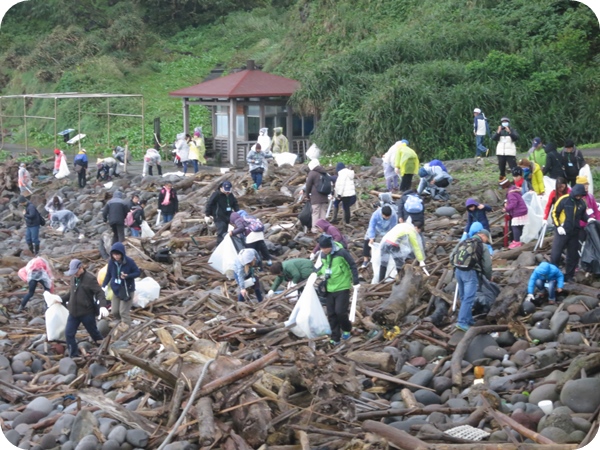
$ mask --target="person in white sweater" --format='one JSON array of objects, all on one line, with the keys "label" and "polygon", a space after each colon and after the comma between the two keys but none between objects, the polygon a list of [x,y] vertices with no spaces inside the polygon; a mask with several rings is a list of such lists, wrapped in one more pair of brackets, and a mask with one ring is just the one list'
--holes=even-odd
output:
[{"label": "person in white sweater", "polygon": [[332,221],[334,224],[337,219],[337,215],[339,211],[339,205],[341,201],[344,214],[344,223],[349,226],[351,214],[350,207],[357,201],[354,180],[354,171],[345,167],[344,163],[338,162],[336,165],[337,178],[335,182],[334,195],[335,193],[334,209]]}]

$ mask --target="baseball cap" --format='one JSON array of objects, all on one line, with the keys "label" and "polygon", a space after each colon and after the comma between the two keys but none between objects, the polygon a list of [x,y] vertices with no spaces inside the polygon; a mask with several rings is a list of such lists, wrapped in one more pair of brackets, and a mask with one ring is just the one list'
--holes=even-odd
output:
[{"label": "baseball cap", "polygon": [[491,233],[486,229],[482,229],[476,234],[481,234],[486,236],[487,237],[490,244],[493,244],[492,237],[491,238]]},{"label": "baseball cap", "polygon": [[480,113],[482,112],[480,108],[476,108],[472,111],[475,113]]},{"label": "baseball cap", "polygon": [[225,181],[224,183],[223,181],[222,187],[225,192],[231,192],[232,188],[232,183],[229,181]]},{"label": "baseball cap", "polygon": [[82,262],[80,260],[76,259],[72,259],[70,262],[69,266],[69,270],[63,273],[67,276],[71,276],[75,274],[80,268],[82,266]]},{"label": "baseball cap", "polygon": [[541,144],[542,142],[541,138],[539,137],[535,137],[532,142],[532,146],[535,147]]}]

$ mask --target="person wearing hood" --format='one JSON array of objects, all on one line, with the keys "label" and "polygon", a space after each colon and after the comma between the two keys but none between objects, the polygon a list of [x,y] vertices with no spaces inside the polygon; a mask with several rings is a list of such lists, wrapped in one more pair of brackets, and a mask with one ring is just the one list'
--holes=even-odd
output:
[{"label": "person wearing hood", "polygon": [[355,204],[357,199],[356,194],[354,179],[355,174],[353,170],[346,168],[343,162],[338,162],[336,165],[337,178],[335,182],[335,189],[334,187],[335,197],[332,222],[336,223],[339,210],[340,201],[342,204],[345,224],[349,226],[351,215],[351,206]]},{"label": "person wearing hood", "polygon": [[476,152],[475,157],[479,159],[482,155],[484,156],[488,156],[489,149],[485,146],[484,141],[486,136],[489,136],[490,131],[488,121],[484,114],[480,108],[475,108],[473,112],[474,119],[473,126],[474,134],[476,138]]},{"label": "person wearing hood", "polygon": [[40,243],[39,234],[40,227],[46,223],[34,204],[25,197],[21,195],[18,200],[19,205],[24,208],[23,215],[25,219],[26,231],[26,240],[28,247],[32,254],[37,255],[39,252]]},{"label": "person wearing hood", "polygon": [[[230,219],[230,224],[234,226],[233,230],[229,231],[229,235],[233,237],[237,236],[241,238],[245,248],[253,248],[259,253],[268,266],[272,266],[271,256],[266,244],[262,224],[259,220],[250,215],[244,210],[231,212]],[[260,226],[254,230],[251,228],[253,223]]]},{"label": "person wearing hood", "polygon": [[120,321],[129,326],[131,322],[130,312],[135,291],[135,278],[139,277],[141,272],[134,260],[126,255],[126,251],[124,246],[121,242],[117,242],[111,247],[110,258],[106,275],[102,284],[104,290],[109,284],[113,292],[112,307],[112,312],[116,320]]},{"label": "person wearing hood", "polygon": [[163,224],[170,222],[178,211],[178,199],[176,190],[173,187],[173,183],[170,181],[166,181],[158,196],[158,207],[161,212],[163,219]]},{"label": "person wearing hood", "polygon": [[104,222],[109,224],[113,232],[113,238],[112,243],[123,242],[125,238],[125,227],[124,222],[128,212],[129,212],[129,203],[124,198],[122,192],[116,190],[113,194],[113,198],[107,202],[102,211]]},{"label": "person wearing hood", "polygon": [[382,207],[377,209],[371,216],[365,236],[363,248],[363,262],[361,266],[362,269],[367,268],[371,258],[371,248],[374,243],[376,238],[384,236],[389,231],[398,223],[397,215],[388,204]]},{"label": "person wearing hood", "polygon": [[526,181],[533,190],[539,195],[543,195],[545,192],[545,186],[543,180],[543,175],[542,170],[538,163],[531,161],[526,158],[524,158],[519,161],[519,167],[521,167],[523,171],[523,176]]},{"label": "person wearing hood", "polygon": [[312,159],[308,164],[309,169],[310,169],[303,192],[306,194],[305,198],[309,199],[311,203],[312,217],[312,232],[317,233],[319,232],[316,227],[316,223],[321,219],[326,219],[327,209],[329,199],[327,194],[322,193],[318,190],[320,185],[321,177],[325,175],[330,178],[328,173],[320,164],[319,159]]},{"label": "person wearing hood", "polygon": [[[473,222],[469,229],[469,233],[460,238],[461,241],[467,239],[473,238],[476,234],[480,233],[484,229],[483,225],[479,222]],[[489,254],[491,255],[495,254],[491,244],[487,243],[486,242],[486,246]]]},{"label": "person wearing hood", "polygon": [[550,214],[551,209],[555,204],[558,199],[565,195],[567,195],[572,191],[568,186],[567,180],[561,176],[556,179],[555,189],[551,191],[545,208],[543,219],[545,221],[547,220]]},{"label": "person wearing hood", "polygon": [[247,288],[252,286],[258,302],[262,302],[263,297],[260,282],[256,271],[262,267],[262,262],[260,256],[256,250],[252,249],[242,249],[237,256],[234,265],[234,276],[239,288],[238,301],[242,302],[249,298]]},{"label": "person wearing hood", "polygon": [[246,159],[249,166],[249,171],[253,181],[253,186],[251,187],[255,190],[258,190],[262,183],[263,178],[263,174],[267,168],[267,158],[272,158],[272,154],[268,150],[264,153],[261,144],[257,143],[254,150],[251,150],[248,154]]},{"label": "person wearing hood", "polygon": [[[587,206],[586,212],[588,216],[597,220],[600,220],[600,213],[597,202],[592,193],[589,192],[589,179],[585,176],[578,176],[576,179],[577,184],[580,184],[584,186],[586,194],[583,198]],[[588,222],[581,222],[582,227],[586,226]]]},{"label": "person wearing hood", "polygon": [[556,292],[561,293],[564,286],[564,276],[558,267],[545,261],[544,261],[536,267],[531,276],[528,283],[528,294],[525,301],[533,301],[535,292],[536,289],[542,291],[542,295],[546,293],[546,284],[548,285],[547,290],[549,304],[556,304]]},{"label": "person wearing hood", "polygon": [[190,155],[190,149],[188,144],[186,140],[186,133],[179,133],[175,142],[176,153],[179,159],[183,166],[183,174],[185,175],[187,172],[188,164],[190,160],[189,153]]},{"label": "person wearing hood", "polygon": [[186,142],[189,148],[189,159],[193,166],[194,170],[194,174],[198,173],[199,169],[199,164],[200,152],[197,146],[195,141],[190,134],[186,134],[185,137]]},{"label": "person wearing hood", "polygon": [[467,239],[467,235],[473,223],[477,222],[481,223],[483,229],[490,231],[489,220],[488,222],[487,213],[492,211],[492,209],[489,205],[477,202],[474,198],[468,198],[465,204],[467,211],[467,221],[461,240]]},{"label": "person wearing hood", "polygon": [[387,272],[387,267],[391,256],[395,262],[398,273],[404,265],[406,259],[411,258],[418,259],[420,267],[426,267],[425,254],[423,241],[420,234],[423,225],[420,221],[411,223],[400,223],[396,225],[384,235],[381,241],[381,265],[379,269],[380,280],[383,281]]},{"label": "person wearing hood", "polygon": [[[309,259],[301,258],[295,258],[282,262],[275,262],[269,269],[270,273],[276,277],[270,289],[267,294],[267,298],[271,297],[281,284],[282,282],[287,281],[297,284],[307,279],[315,270],[313,263]],[[300,288],[298,293],[301,293],[302,288]]]},{"label": "person wearing hood", "polygon": [[418,173],[419,165],[419,159],[416,153],[412,148],[408,147],[409,141],[405,139],[403,139],[397,143],[398,146],[394,165],[396,173],[401,177],[400,191],[404,192],[405,191],[410,190],[413,176]]},{"label": "person wearing hood", "polygon": [[[79,350],[77,345],[76,334],[80,324],[83,324],[90,336],[96,342],[104,340],[97,327],[95,314],[99,314],[98,319],[107,317],[109,313],[106,307],[106,301],[104,292],[101,288],[95,276],[86,270],[82,262],[77,259],[71,259],[69,266],[69,270],[63,274],[72,277],[69,292],[61,296],[62,303],[66,306],[69,312],[65,329],[66,341],[70,357],[74,358],[79,356]],[[95,311],[97,303],[99,310]]]},{"label": "person wearing hood", "polygon": [[213,220],[216,227],[217,241],[217,245],[219,245],[227,233],[229,223],[231,214],[240,210],[238,202],[235,196],[232,192],[232,185],[230,181],[224,181],[210,197],[206,204],[205,213],[205,220],[207,224],[211,224]]},{"label": "person wearing hood", "polygon": [[321,260],[322,264],[316,274],[325,277],[326,305],[328,321],[331,329],[331,335],[330,344],[337,345],[341,340],[348,340],[351,336],[352,324],[349,319],[350,290],[351,286],[356,290],[360,288],[358,272],[355,261],[347,250],[338,243],[334,241],[330,235],[322,234],[318,241],[321,252]]},{"label": "person wearing hood", "polygon": [[289,152],[289,143],[287,137],[283,133],[283,127],[277,127],[273,129],[274,135],[271,145],[271,149],[272,153],[285,153]]},{"label": "person wearing hood", "polygon": [[516,129],[510,125],[510,120],[507,116],[501,118],[501,123],[496,132],[492,137],[493,140],[498,142],[496,149],[496,152],[500,174],[499,180],[506,178],[506,167],[507,163],[511,170],[517,166],[516,159],[516,155],[517,151],[515,143],[519,138],[519,136]]},{"label": "person wearing hood", "polygon": [[506,190],[506,197],[505,204],[503,211],[511,216],[511,228],[513,235],[513,240],[508,247],[510,249],[517,248],[523,245],[520,241],[524,226],[528,221],[528,211],[527,206],[523,200],[520,188],[512,184],[509,180],[506,178],[499,183],[502,188]]},{"label": "person wearing hood", "polygon": [[86,152],[86,150],[82,148],[75,157],[73,161],[74,169],[77,174],[78,180],[78,184],[80,188],[84,188],[86,184],[87,180],[88,158]]},{"label": "person wearing hood", "polygon": [[582,184],[576,184],[569,195],[564,195],[558,199],[552,212],[552,220],[555,226],[554,239],[552,244],[551,257],[551,263],[559,267],[562,252],[566,247],[565,281],[572,280],[579,261],[580,240],[584,239],[583,229],[580,222],[592,222],[596,220],[592,217],[589,217],[586,211],[587,206],[583,198],[586,195],[585,188]]},{"label": "person wearing hood", "polygon": [[119,164],[125,164],[126,155],[125,154],[125,150],[124,148],[120,146],[116,146],[113,150],[112,154],[114,159],[116,160],[116,164],[114,166],[113,174],[116,178],[117,177],[119,176],[118,171]]},{"label": "person wearing hood", "polygon": [[259,130],[259,134],[257,139],[257,143],[252,146],[250,150],[255,150],[255,146],[259,143],[261,147],[263,151],[263,152],[268,151],[272,153],[274,151],[271,147],[272,142],[271,139],[268,134],[268,128],[264,127]]},{"label": "person wearing hood", "polygon": [[425,219],[425,211],[422,198],[415,190],[410,189],[403,192],[401,197],[396,203],[398,214],[398,222],[401,223],[409,222],[413,223],[418,222],[424,225]]},{"label": "person wearing hood", "polygon": [[531,148],[528,150],[529,160],[539,165],[542,170],[546,164],[546,152],[542,143],[542,140],[539,136],[533,139]]},{"label": "person wearing hood", "polygon": [[27,282],[28,286],[28,292],[23,298],[16,312],[20,312],[25,309],[27,304],[34,294],[38,283],[41,285],[44,291],[53,292],[54,284],[54,279],[52,269],[49,263],[43,258],[39,257],[35,257],[28,262],[26,266],[19,270],[18,274],[20,278]]},{"label": "person wearing hood", "polygon": [[18,176],[18,184],[21,194],[24,195],[27,193],[32,194],[32,183],[31,176],[29,172],[26,167],[26,163],[22,163],[19,165]]},{"label": "person wearing hood", "polygon": [[[316,222],[315,227],[318,233],[326,234],[332,237],[333,241],[337,242],[345,248],[347,248],[347,243],[344,237],[337,227],[336,227],[326,220],[324,219],[320,219]],[[317,240],[317,244],[314,248],[309,258],[311,261],[314,260],[320,248],[318,241]]]},{"label": "person wearing hood", "polygon": [[441,188],[445,188],[449,186],[454,179],[440,166],[427,163],[421,168],[420,168],[418,173],[420,180],[417,191],[421,195],[429,185]]},{"label": "person wearing hood", "polygon": [[153,176],[153,166],[156,166],[157,170],[159,176],[162,176],[161,155],[156,149],[152,148],[148,148],[143,158],[143,166],[142,177],[145,177],[147,173],[149,176]]},{"label": "person wearing hood", "polygon": [[206,163],[205,155],[206,151],[205,140],[204,136],[202,132],[202,127],[196,127],[194,131],[193,139],[194,143],[197,148],[198,152],[197,154],[200,165],[205,165]]},{"label": "person wearing hood", "polygon": [[399,177],[395,170],[394,166],[396,158],[398,147],[396,144],[392,145],[388,150],[382,157],[384,172],[384,176],[386,180],[386,185],[388,192],[394,192],[399,190]]},{"label": "person wearing hood", "polygon": [[565,173],[565,177],[572,188],[576,183],[576,179],[579,174],[579,172],[586,164],[585,160],[581,151],[576,148],[573,140],[567,139],[565,142],[564,147],[560,155],[563,168]]},{"label": "person wearing hood", "polygon": [[543,169],[543,175],[546,175],[555,180],[561,177],[565,177],[564,169],[562,160],[560,156],[557,151],[557,145],[551,142],[549,142],[545,145],[544,150],[546,154],[546,163]]},{"label": "person wearing hood", "polygon": [[54,162],[53,175],[55,175],[59,172],[62,161],[65,156],[63,151],[57,148],[54,149],[55,158]]}]

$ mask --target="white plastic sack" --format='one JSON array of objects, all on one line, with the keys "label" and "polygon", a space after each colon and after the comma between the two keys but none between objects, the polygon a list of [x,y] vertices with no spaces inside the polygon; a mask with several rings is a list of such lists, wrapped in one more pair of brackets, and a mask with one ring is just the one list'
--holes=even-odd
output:
[{"label": "white plastic sack", "polygon": [[[556,189],[556,184],[555,180],[547,176],[544,176],[543,179],[545,191],[543,197],[542,195],[541,201],[542,209],[546,207],[550,194],[550,193]],[[549,214],[547,222],[551,226],[552,222],[551,214]]]},{"label": "white plastic sack", "polygon": [[319,159],[320,157],[320,149],[313,143],[309,148],[306,153],[306,157],[312,160],[313,159]]},{"label": "white plastic sack", "polygon": [[523,199],[528,208],[528,220],[523,229],[523,232],[521,238],[521,242],[525,244],[538,238],[539,233],[543,225],[543,217],[544,211],[538,195],[535,192],[531,191],[523,195]]},{"label": "white plastic sack", "polygon": [[285,323],[285,327],[295,323],[296,325],[290,329],[297,337],[313,339],[325,335],[330,334],[331,330],[325,313],[315,290],[314,285],[318,275],[314,273],[309,276],[305,287],[289,318]]},{"label": "white plastic sack", "polygon": [[[380,283],[380,277],[379,270],[381,263],[380,243],[374,242],[371,247],[371,262],[373,270],[374,275],[372,280],[372,284]],[[387,267],[386,273],[384,279],[395,278],[397,274],[396,266],[393,258],[390,258]]]},{"label": "white plastic sack", "polygon": [[297,159],[297,155],[293,153],[287,152],[284,153],[280,153],[276,154],[273,155],[276,162],[278,166],[283,166],[281,165],[287,164],[293,167]]},{"label": "white plastic sack", "polygon": [[136,279],[135,284],[135,291],[134,296],[132,301],[132,305],[142,308],[144,308],[153,301],[158,299],[160,294],[160,286],[157,281],[150,277],[147,277],[142,279]]},{"label": "white plastic sack", "polygon": [[208,263],[215,269],[226,276],[230,279],[234,279],[234,273],[235,261],[237,256],[237,252],[230,236],[227,234],[223,240],[215,250],[209,259]]},{"label": "white plastic sack", "polygon": [[44,298],[48,308],[45,313],[46,330],[47,340],[52,341],[59,340],[63,341],[66,339],[65,335],[65,331],[67,320],[69,313],[67,309],[62,304],[60,296],[52,294],[48,291],[44,291]]},{"label": "white plastic sack", "polygon": [[[289,301],[293,303],[297,301],[298,301],[299,293],[298,295],[298,290],[296,290],[286,295],[286,297]],[[286,290],[294,287],[297,285],[293,281],[289,281],[287,285]]]},{"label": "white plastic sack", "polygon": [[143,220],[141,226],[141,237],[144,238],[150,238],[154,237],[155,233],[153,231],[150,227],[147,221]]},{"label": "white plastic sack", "polygon": [[60,164],[59,169],[55,176],[57,179],[61,179],[68,176],[70,173],[66,159],[66,156],[62,156]]},{"label": "white plastic sack", "polygon": [[588,193],[592,194],[593,196],[593,179],[591,169],[590,167],[587,163],[585,166],[580,169],[579,174],[580,176],[584,176],[587,177],[589,184]]}]

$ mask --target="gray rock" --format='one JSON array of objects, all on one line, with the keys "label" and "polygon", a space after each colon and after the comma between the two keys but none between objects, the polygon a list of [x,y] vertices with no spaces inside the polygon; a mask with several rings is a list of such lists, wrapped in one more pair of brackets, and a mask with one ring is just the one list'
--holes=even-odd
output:
[{"label": "gray rock", "polygon": [[120,445],[117,441],[113,440],[107,440],[103,445],[101,449],[102,450],[120,450]]},{"label": "gray rock", "polygon": [[536,310],[536,306],[533,302],[526,300],[528,301],[523,301],[520,308],[520,314],[524,316],[531,314]]},{"label": "gray rock", "polygon": [[446,402],[446,406],[450,408],[458,408],[469,407],[469,405],[467,401],[461,398],[453,398],[451,399],[450,399]]},{"label": "gray rock", "polygon": [[504,431],[503,430],[499,430],[492,433],[488,439],[491,442],[507,442],[509,438],[508,439],[508,434]]},{"label": "gray rock", "polygon": [[46,414],[36,411],[25,411],[13,420],[12,427],[15,428],[20,424],[32,424],[37,422],[42,418],[46,417]]},{"label": "gray rock", "polygon": [[436,358],[439,357],[443,357],[447,355],[447,351],[443,348],[435,345],[427,345],[422,351],[422,355],[427,361],[431,361]]},{"label": "gray rock", "polygon": [[77,372],[77,366],[75,362],[70,358],[69,357],[65,357],[60,360],[59,365],[59,372],[60,374],[65,376],[70,375],[75,375]]},{"label": "gray rock", "polygon": [[143,430],[137,429],[132,430],[127,430],[126,441],[134,447],[138,447],[145,448],[148,443],[149,436],[147,432]]},{"label": "gray rock", "polygon": [[13,374],[20,374],[26,372],[30,372],[31,368],[26,365],[24,361],[20,360],[14,360],[11,366]]},{"label": "gray rock", "polygon": [[14,427],[14,428],[21,436],[25,436],[29,431],[31,429],[31,425],[26,423],[20,423],[20,424]]},{"label": "gray rock", "polygon": [[558,362],[559,357],[558,353],[556,349],[548,349],[537,352],[535,355],[539,368],[543,368]]},{"label": "gray rock", "polygon": [[74,450],[75,448],[75,443],[71,441],[67,441],[61,446],[61,450]]},{"label": "gray rock", "polygon": [[571,433],[571,432],[576,430],[572,420],[571,416],[567,413],[562,412],[558,410],[555,410],[549,415],[545,417],[543,424],[543,428],[554,427],[558,428],[562,430],[567,434]]},{"label": "gray rock", "polygon": [[127,430],[124,426],[120,425],[119,425],[112,429],[112,430],[107,437],[108,437],[109,440],[113,440],[119,443],[119,444],[123,444],[125,442],[126,438]]},{"label": "gray rock", "polygon": [[176,441],[178,442],[173,442],[165,446],[163,450],[195,450],[196,447],[192,446],[188,441]]},{"label": "gray rock", "polygon": [[439,376],[441,377],[435,377],[432,382],[432,386],[435,391],[439,394],[441,395],[444,391],[452,387],[452,380],[448,377],[443,377]]},{"label": "gray rock", "polygon": [[600,322],[600,308],[596,308],[592,310],[591,310],[584,314],[581,318],[581,323],[585,324],[589,324],[596,323]]},{"label": "gray rock", "polygon": [[411,358],[419,356],[421,356],[424,348],[425,348],[425,345],[419,341],[413,340],[408,345],[408,351]]},{"label": "gray rock", "polygon": [[442,424],[447,423],[448,419],[447,415],[444,414],[439,412],[433,412],[431,413],[430,413],[427,419],[428,422],[432,424]]},{"label": "gray rock", "polygon": [[584,419],[580,417],[574,416],[572,419],[573,424],[576,430],[582,431],[586,433],[590,430],[592,425],[589,421]]},{"label": "gray rock", "polygon": [[11,365],[9,360],[4,355],[0,355],[0,370],[10,369],[10,367]]},{"label": "gray rock", "polygon": [[490,336],[486,334],[482,334],[474,337],[466,351],[463,359],[471,363],[476,360],[481,359],[485,357],[484,352],[484,348],[491,346],[497,346],[496,340]]},{"label": "gray rock", "polygon": [[78,442],[76,448],[75,446],[75,450],[96,450],[98,444],[98,440],[96,436],[92,434],[84,437]]},{"label": "gray rock", "polygon": [[105,373],[109,370],[104,366],[96,363],[92,363],[89,367],[89,371],[92,377],[95,377]]},{"label": "gray rock", "polygon": [[[555,332],[551,330],[540,328],[534,327],[529,330],[529,334],[532,339],[537,339],[541,343],[551,342],[551,341],[555,340],[556,336]],[[567,321],[568,319],[568,313],[567,315]]]},{"label": "gray rock", "polygon": [[56,435],[65,434],[69,435],[73,423],[75,419],[75,416],[70,414],[63,414],[55,423],[52,429],[51,433]]},{"label": "gray rock", "polygon": [[21,441],[21,436],[18,432],[13,429],[14,430],[9,430],[4,432],[4,435],[9,442],[14,446],[18,446],[20,439]]},{"label": "gray rock", "polygon": [[70,436],[70,440],[74,442],[78,442],[84,437],[92,434],[94,427],[98,427],[98,421],[96,417],[89,411],[84,409],[79,412],[76,417],[72,425]]},{"label": "gray rock", "polygon": [[566,332],[568,333],[563,333],[559,338],[559,343],[561,343],[567,345],[579,345],[583,344],[583,340],[584,336],[581,333],[577,332]]},{"label": "gray rock", "polygon": [[600,405],[600,379],[596,378],[584,378],[586,379],[570,380],[565,384],[560,394],[560,399],[561,403],[568,407],[576,413],[593,413]]},{"label": "gray rock", "polygon": [[511,362],[512,360],[516,365],[520,367],[523,366],[530,364],[533,360],[533,356],[526,351],[524,350],[520,350],[514,354],[511,358]]},{"label": "gray rock", "polygon": [[510,331],[503,331],[505,332],[501,332],[496,340],[499,346],[504,347],[509,347],[515,343],[517,339],[514,336]]},{"label": "gray rock", "polygon": [[544,381],[550,381],[557,382],[561,381],[565,373],[559,370],[553,370],[549,375],[544,378]]},{"label": "gray rock", "polygon": [[511,380],[508,376],[504,376],[500,377],[494,377],[488,380],[489,387],[492,391],[499,392],[503,392],[512,390],[516,388],[517,384]]},{"label": "gray rock", "polygon": [[569,443],[576,443],[578,444],[582,442],[585,438],[587,434],[588,433],[586,433],[582,431],[576,430],[571,433],[570,433],[568,438],[566,442]]},{"label": "gray rock", "polygon": [[435,214],[438,216],[446,217],[450,217],[458,213],[456,209],[452,207],[446,206],[442,206],[444,207],[439,207],[435,210]]},{"label": "gray rock", "polygon": [[53,405],[51,401],[44,397],[38,397],[31,402],[27,405],[25,411],[36,411],[41,413],[47,416],[53,409]]},{"label": "gray rock", "polygon": [[504,356],[508,354],[508,351],[501,347],[495,346],[489,346],[485,348],[483,352],[486,357],[494,359],[502,360]]},{"label": "gray rock", "polygon": [[530,266],[535,266],[535,255],[533,252],[529,251],[523,251],[518,257],[516,261],[516,265],[521,267]]},{"label": "gray rock", "polygon": [[13,357],[13,362],[17,360],[20,361],[26,362],[31,362],[34,358],[34,356],[29,352],[24,351],[19,353]]},{"label": "gray rock", "polygon": [[[434,375],[433,375],[432,371],[428,370],[421,370],[411,377],[408,381],[411,383],[419,386],[428,387],[430,382],[432,381]],[[409,389],[414,392],[418,388],[410,387]]]},{"label": "gray rock", "polygon": [[31,365],[31,369],[33,373],[37,373],[43,370],[43,362],[39,359],[35,358]]},{"label": "gray rock", "polygon": [[568,434],[560,428],[554,427],[547,427],[542,430],[540,434],[543,436],[548,438],[558,444],[566,443],[568,439]]},{"label": "gray rock", "polygon": [[416,401],[425,405],[437,405],[442,403],[440,396],[433,392],[423,389],[421,389],[414,392],[414,394]]},{"label": "gray rock", "polygon": [[43,436],[39,443],[40,447],[45,450],[49,450],[52,449],[57,446],[57,436],[51,433],[50,433]]},{"label": "gray rock", "polygon": [[537,405],[540,401],[545,400],[550,400],[554,402],[559,399],[559,394],[556,392],[554,384],[545,384],[536,388],[530,393],[528,401],[533,404]]},{"label": "gray rock", "polygon": [[427,423],[426,419],[416,417],[412,417],[408,419],[403,421],[394,422],[390,424],[390,426],[403,431],[410,432],[410,430],[411,426],[416,425],[420,425],[427,424]]},{"label": "gray rock", "polygon": [[564,331],[569,319],[569,313],[566,311],[559,311],[552,316],[550,323],[550,328],[554,333],[557,336]]}]

